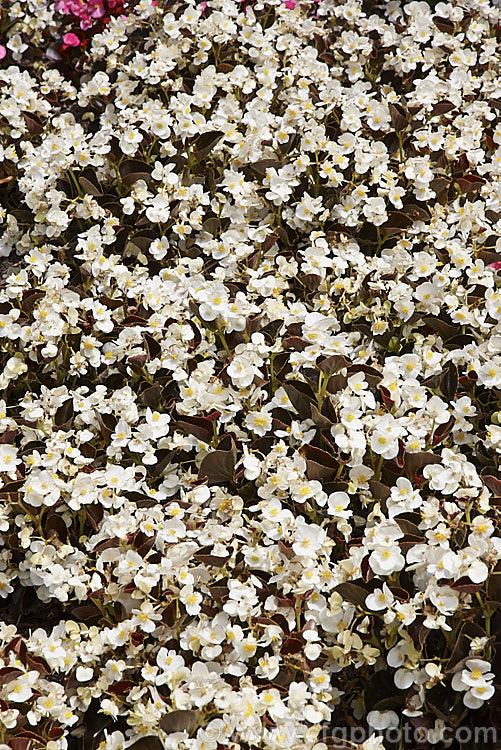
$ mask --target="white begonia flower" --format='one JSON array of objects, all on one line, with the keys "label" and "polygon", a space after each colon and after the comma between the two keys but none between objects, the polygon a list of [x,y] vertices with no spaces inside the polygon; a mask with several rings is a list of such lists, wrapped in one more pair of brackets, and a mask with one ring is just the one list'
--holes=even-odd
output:
[{"label": "white begonia flower", "polygon": [[328,496],[327,507],[327,512],[337,518],[348,518],[353,515],[353,511],[348,507],[350,504],[350,499],[347,493],[343,492],[335,492]]},{"label": "white begonia flower", "polygon": [[394,597],[388,586],[384,583],[382,589],[376,588],[372,593],[368,595],[365,601],[367,608],[376,611],[383,610],[393,605]]},{"label": "white begonia flower", "polygon": [[137,130],[131,127],[121,135],[119,140],[120,148],[124,154],[131,155],[135,154],[140,143],[142,142],[143,138],[142,134]]},{"label": "white begonia flower", "polygon": [[360,750],[384,750],[384,736],[373,735],[364,741],[360,746]]},{"label": "white begonia flower", "polygon": [[256,479],[261,474],[262,470],[262,462],[256,455],[247,453],[244,447],[244,454],[245,456],[242,463],[244,467],[244,474],[247,479],[251,481]]},{"label": "white begonia flower", "polygon": [[276,677],[280,670],[280,659],[276,656],[265,655],[265,656],[259,658],[257,667],[256,668],[256,676],[272,681],[275,676]]},{"label": "white begonia flower", "polygon": [[312,671],[310,676],[309,683],[310,688],[314,693],[321,692],[329,688],[330,682],[330,678],[329,674],[325,671],[318,667],[315,667]]},{"label": "white begonia flower", "polygon": [[247,414],[245,420],[245,425],[256,434],[263,437],[272,427],[272,414],[263,410],[264,411],[252,411]]},{"label": "white begonia flower", "polygon": [[21,464],[21,460],[17,455],[17,450],[14,445],[2,444],[0,447],[0,473],[6,473],[12,480],[16,479],[16,467]]},{"label": "white begonia flower", "polygon": [[212,321],[219,315],[224,315],[228,305],[228,295],[225,287],[221,284],[216,284],[211,290],[200,292],[197,296],[200,302],[200,314],[203,319],[208,321]]},{"label": "white begonia flower", "polygon": [[9,380],[14,380],[24,373],[28,370],[28,365],[24,361],[22,354],[17,354],[8,359],[4,370],[0,375],[0,387],[4,388],[7,387]]},{"label": "white begonia flower", "polygon": [[32,670],[25,673],[21,676],[9,682],[6,691],[6,699],[15,703],[23,703],[29,700],[33,694],[33,689],[39,677],[38,672]]},{"label": "white begonia flower", "polygon": [[256,374],[256,369],[244,356],[236,356],[227,368],[227,373],[235,385],[239,388],[245,388],[251,385]]},{"label": "white begonia flower", "polygon": [[480,560],[476,560],[467,568],[466,574],[470,579],[474,583],[482,583],[487,580],[489,573],[489,569],[485,563]]},{"label": "white begonia flower", "polygon": [[376,425],[371,437],[370,446],[374,453],[381,456],[386,459],[390,459],[394,458],[398,455],[399,447],[398,439],[404,435],[406,431],[396,419],[391,414],[387,414],[377,420]]},{"label": "white begonia flower", "polygon": [[387,659],[386,659],[389,666],[395,668],[403,667],[405,665],[408,654],[410,650],[410,642],[402,640],[388,652]]},{"label": "white begonia flower", "polygon": [[170,203],[166,196],[159,192],[149,203],[145,213],[147,219],[153,223],[163,223],[167,222],[170,216]]},{"label": "white begonia flower", "polygon": [[385,711],[372,710],[367,715],[367,723],[373,728],[377,730],[384,730],[390,727],[395,727],[399,726],[400,721],[397,714],[393,711],[389,710]]},{"label": "white begonia flower", "polygon": [[391,518],[403,513],[410,512],[415,509],[420,507],[422,503],[422,498],[418,489],[413,489],[412,485],[408,479],[404,477],[399,477],[396,482],[396,486],[391,488],[390,496],[387,500],[388,513]]},{"label": "white begonia flower", "polygon": [[452,681],[452,686],[455,691],[464,691],[463,700],[464,704],[469,708],[475,709],[481,707],[485,701],[490,699],[494,693],[495,689],[492,684],[495,674],[489,671],[491,667],[490,663],[484,660],[475,658],[466,660],[464,669],[454,674]]},{"label": "white begonia flower", "polygon": [[398,544],[392,548],[384,548],[373,551],[369,558],[369,563],[374,573],[378,575],[389,575],[402,569],[405,564],[405,559],[401,553]]},{"label": "white begonia flower", "polygon": [[425,408],[427,413],[436,424],[443,424],[450,420],[450,414],[448,410],[447,405],[444,401],[437,396],[434,396],[430,399],[429,399]]},{"label": "white begonia flower", "polygon": [[396,687],[401,690],[407,690],[414,684],[416,676],[415,671],[410,669],[400,668],[395,671],[394,676],[394,682]]},{"label": "white begonia flower", "polygon": [[379,197],[380,198],[368,198],[363,207],[363,213],[368,221],[376,226],[379,226],[387,221],[388,217],[386,211],[386,207],[384,199]]},{"label": "white begonia flower", "polygon": [[495,387],[499,388],[501,385],[501,365],[497,362],[490,361],[482,365],[478,370],[478,381],[480,384],[490,388]]},{"label": "white begonia flower", "polygon": [[90,681],[93,677],[94,671],[91,667],[87,667],[79,666],[76,671],[76,678],[78,682],[83,683]]},{"label": "white begonia flower", "polygon": [[152,256],[155,260],[160,261],[166,256],[168,251],[170,247],[170,243],[166,236],[162,236],[162,237],[153,241],[149,247],[148,251]]},{"label": "white begonia flower", "polygon": [[317,557],[321,544],[326,540],[326,534],[325,530],[314,524],[303,524],[296,529],[294,536],[294,540],[292,547],[296,555],[300,557],[313,558]]},{"label": "white begonia flower", "polygon": [[201,594],[193,589],[193,586],[184,586],[179,593],[180,602],[181,601],[185,607],[186,611],[189,615],[195,615],[199,613],[201,609],[201,603],[203,598]]}]

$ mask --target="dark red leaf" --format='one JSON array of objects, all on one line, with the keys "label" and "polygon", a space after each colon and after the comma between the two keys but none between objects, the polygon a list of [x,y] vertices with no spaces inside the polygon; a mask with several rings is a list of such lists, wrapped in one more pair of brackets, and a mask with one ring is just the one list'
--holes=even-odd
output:
[{"label": "dark red leaf", "polygon": [[389,102],[388,106],[389,106],[390,115],[393,128],[398,132],[404,130],[409,123],[408,114],[405,109],[401,105],[397,103]]},{"label": "dark red leaf", "polygon": [[283,387],[293,405],[303,419],[309,418],[311,414],[310,406],[313,401],[313,394],[310,389],[306,384],[297,382],[293,384],[289,382],[283,383]]},{"label": "dark red leaf", "polygon": [[224,136],[224,132],[220,131],[213,131],[209,132],[206,132],[197,137],[193,145],[193,150],[195,155],[198,160],[202,159],[209,155],[209,154],[216,145]]},{"label": "dark red leaf", "polygon": [[478,625],[470,621],[466,621],[462,626],[459,632],[454,649],[445,669],[446,673],[451,673],[459,671],[463,666],[470,652],[471,640],[476,637],[485,637],[485,631]]},{"label": "dark red leaf", "polygon": [[340,594],[343,598],[345,600],[361,607],[361,608],[365,608],[365,601],[369,593],[365,588],[350,582],[344,582],[335,587],[334,591]]},{"label": "dark red leaf", "polygon": [[126,159],[120,166],[119,170],[121,179],[126,187],[131,187],[136,181],[141,179],[148,183],[151,179],[151,175],[152,167],[148,164],[140,160],[132,159]]},{"label": "dark red leaf", "polygon": [[199,710],[177,710],[166,714],[160,721],[160,727],[167,733],[181,732],[185,731],[190,735],[194,730],[198,723],[200,712]]},{"label": "dark red leaf", "polygon": [[342,355],[334,355],[327,357],[317,364],[317,366],[323,373],[329,377],[334,374],[338,372],[342,369],[349,367],[352,363]]},{"label": "dark red leaf", "polygon": [[202,461],[199,471],[198,478],[200,479],[207,477],[209,486],[224,483],[232,480],[237,458],[236,446],[233,442],[231,449],[226,451],[218,450],[210,452]]}]

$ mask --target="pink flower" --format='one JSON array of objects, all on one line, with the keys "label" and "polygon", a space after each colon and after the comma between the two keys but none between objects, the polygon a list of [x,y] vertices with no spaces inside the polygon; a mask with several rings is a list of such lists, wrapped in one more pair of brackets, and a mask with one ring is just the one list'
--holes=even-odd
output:
[{"label": "pink flower", "polygon": [[0,60],[4,58],[6,56],[7,52],[5,46],[1,45],[0,46]]},{"label": "pink flower", "polygon": [[495,261],[497,262],[490,263],[489,266],[495,270],[497,270],[501,269],[501,261]]},{"label": "pink flower", "polygon": [[91,18],[99,18],[105,15],[105,10],[103,0],[93,0],[95,1],[88,4],[87,11]]},{"label": "pink flower", "polygon": [[82,12],[80,11],[85,7],[85,3],[78,0],[57,0],[54,7],[56,11],[66,14],[78,15]]},{"label": "pink flower", "polygon": [[82,30],[85,30],[92,27],[93,23],[92,19],[87,15],[82,17],[79,25]]},{"label": "pink flower", "polygon": [[76,47],[80,46],[80,39],[75,33],[69,32],[64,35],[63,39],[63,43],[65,47]]},{"label": "pink flower", "polygon": [[62,13],[72,15],[85,20],[92,18],[97,18],[102,17],[105,13],[104,3],[103,0],[91,0],[91,2],[87,2],[86,0],[56,0],[55,6],[55,10]]}]

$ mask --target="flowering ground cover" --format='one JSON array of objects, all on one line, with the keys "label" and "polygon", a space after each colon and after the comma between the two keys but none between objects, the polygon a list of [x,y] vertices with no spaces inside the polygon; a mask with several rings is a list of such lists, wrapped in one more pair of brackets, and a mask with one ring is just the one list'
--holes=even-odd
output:
[{"label": "flowering ground cover", "polygon": [[6,0],[0,13],[0,750],[223,750],[443,750],[487,750],[501,742],[501,564],[501,275],[501,7],[492,0],[413,2],[354,0],[291,1]]}]

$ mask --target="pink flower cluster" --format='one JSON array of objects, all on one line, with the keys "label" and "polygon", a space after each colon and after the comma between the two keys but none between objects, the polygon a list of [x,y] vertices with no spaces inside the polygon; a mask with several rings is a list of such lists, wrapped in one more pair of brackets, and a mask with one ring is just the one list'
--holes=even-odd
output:
[{"label": "pink flower cluster", "polygon": [[73,21],[78,22],[79,29],[75,29],[64,34],[62,47],[64,51],[69,48],[82,47],[86,46],[89,36],[81,33],[94,28],[94,33],[103,29],[108,22],[111,15],[121,15],[124,11],[124,0],[56,0],[54,7],[56,11],[68,16],[72,17]]},{"label": "pink flower cluster", "polygon": [[56,0],[55,5],[55,10],[64,14],[73,16],[80,19],[79,24],[81,29],[85,30],[92,27],[96,19],[103,17],[106,11],[104,0],[92,0],[88,3],[87,0]]},{"label": "pink flower cluster", "polygon": [[[301,0],[286,0],[285,2],[285,6],[289,9],[294,9],[296,6],[300,1]],[[315,3],[321,2],[321,0],[314,0]]]}]

